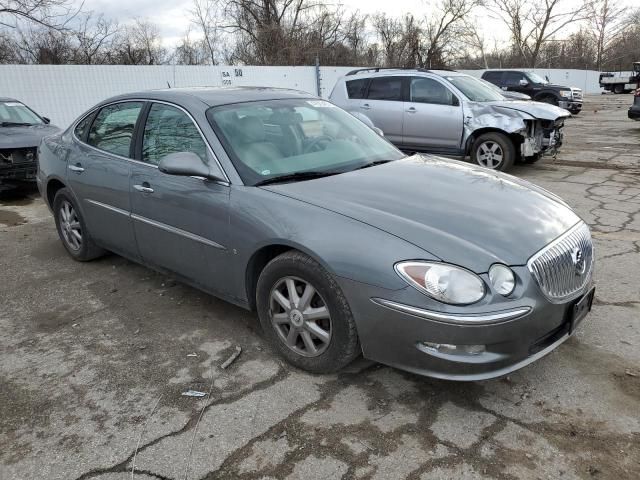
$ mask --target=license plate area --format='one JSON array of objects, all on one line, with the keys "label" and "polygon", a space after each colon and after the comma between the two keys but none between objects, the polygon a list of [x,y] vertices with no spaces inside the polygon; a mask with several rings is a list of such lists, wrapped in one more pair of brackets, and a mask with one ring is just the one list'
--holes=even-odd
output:
[{"label": "license plate area", "polygon": [[577,327],[589,312],[591,310],[595,294],[595,287],[592,287],[586,294],[573,305],[569,322],[569,333],[570,335],[574,332]]}]

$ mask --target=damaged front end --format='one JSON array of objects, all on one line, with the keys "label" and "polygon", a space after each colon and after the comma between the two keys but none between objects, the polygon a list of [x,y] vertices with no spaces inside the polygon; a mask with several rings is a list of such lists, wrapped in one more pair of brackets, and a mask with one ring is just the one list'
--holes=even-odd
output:
[{"label": "damaged front end", "polygon": [[488,131],[500,131],[506,133],[512,140],[517,152],[522,160],[536,159],[543,155],[556,155],[563,142],[563,132],[564,122],[571,114],[567,111],[554,106],[535,102],[493,102],[489,103],[468,103],[465,108],[464,139],[465,143],[469,149],[475,137]]},{"label": "damaged front end", "polygon": [[35,178],[37,170],[37,147],[31,147],[29,148],[16,148],[4,149],[0,148],[0,180],[31,180]]}]

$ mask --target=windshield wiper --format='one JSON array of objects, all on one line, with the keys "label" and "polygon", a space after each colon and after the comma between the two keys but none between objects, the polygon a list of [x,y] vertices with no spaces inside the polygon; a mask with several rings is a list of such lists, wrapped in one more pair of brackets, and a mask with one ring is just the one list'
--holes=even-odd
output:
[{"label": "windshield wiper", "polygon": [[305,180],[319,178],[338,174],[343,172],[331,171],[307,171],[305,172],[298,172],[272,177],[258,182],[253,185],[256,186],[260,186],[283,182]]},{"label": "windshield wiper", "polygon": [[1,128],[2,127],[15,126],[31,126],[34,124],[22,122],[18,122],[4,121],[0,123]]},{"label": "windshield wiper", "polygon": [[391,162],[392,160],[379,160],[371,162],[370,162],[361,166],[356,168],[356,170],[367,168]]}]

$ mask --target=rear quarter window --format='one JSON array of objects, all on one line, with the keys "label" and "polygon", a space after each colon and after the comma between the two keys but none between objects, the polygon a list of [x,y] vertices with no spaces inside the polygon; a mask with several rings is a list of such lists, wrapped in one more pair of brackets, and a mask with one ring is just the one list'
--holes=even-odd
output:
[{"label": "rear quarter window", "polygon": [[361,99],[365,98],[366,90],[368,79],[358,79],[347,81],[346,84],[348,98],[353,99]]}]

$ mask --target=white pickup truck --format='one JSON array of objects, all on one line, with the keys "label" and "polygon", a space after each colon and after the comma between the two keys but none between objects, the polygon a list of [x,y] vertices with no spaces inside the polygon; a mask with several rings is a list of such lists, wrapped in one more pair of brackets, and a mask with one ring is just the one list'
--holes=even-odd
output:
[{"label": "white pickup truck", "polygon": [[640,87],[640,62],[634,62],[632,74],[601,73],[599,77],[599,83],[600,87],[605,89],[605,91],[611,91],[618,94],[631,92]]}]

